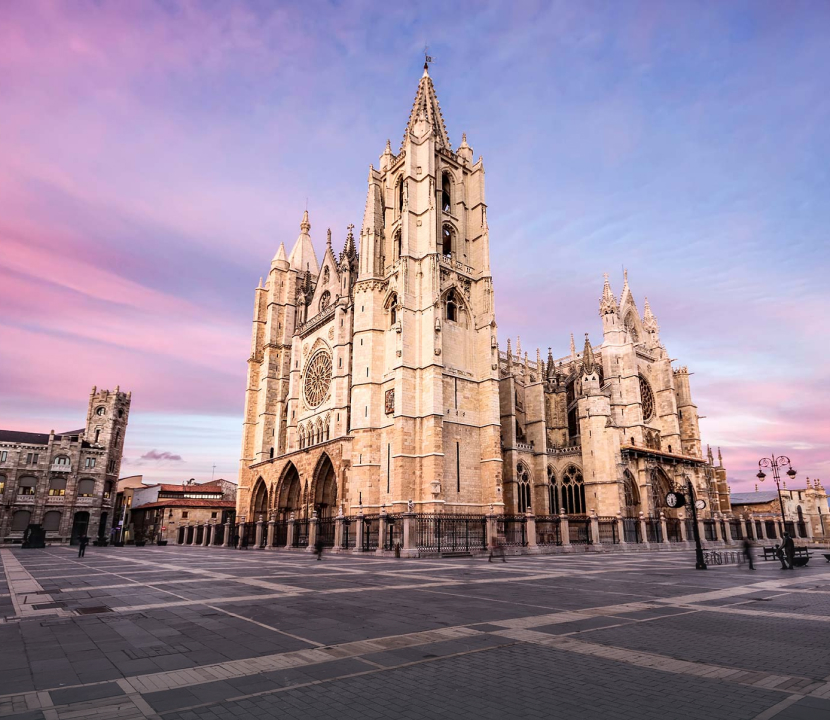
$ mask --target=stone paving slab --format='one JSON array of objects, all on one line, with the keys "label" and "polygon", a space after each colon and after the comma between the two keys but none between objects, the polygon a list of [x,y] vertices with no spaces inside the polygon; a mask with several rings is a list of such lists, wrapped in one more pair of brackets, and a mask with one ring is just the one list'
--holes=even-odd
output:
[{"label": "stone paving slab", "polygon": [[787,574],[762,566],[754,573],[728,566],[704,573],[694,571],[691,553],[596,556],[523,556],[492,564],[480,559],[407,560],[328,554],[318,563],[311,554],[170,547],[166,548],[91,548],[82,560],[66,547],[26,551],[2,549],[8,610],[0,634],[0,717],[54,720],[89,718],[182,719],[248,717],[467,717],[778,718],[826,718],[830,694],[830,644],[824,642],[830,600],[830,571],[818,566]]}]

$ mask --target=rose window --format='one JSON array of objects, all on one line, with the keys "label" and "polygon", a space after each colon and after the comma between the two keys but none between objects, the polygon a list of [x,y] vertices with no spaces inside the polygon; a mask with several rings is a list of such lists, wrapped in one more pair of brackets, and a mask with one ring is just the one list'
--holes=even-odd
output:
[{"label": "rose window", "polygon": [[648,382],[644,377],[640,376],[639,379],[639,383],[642,406],[643,419],[647,421],[653,418],[655,413],[654,395]]},{"label": "rose window", "polygon": [[332,372],[332,363],[331,358],[327,352],[321,350],[314,354],[306,368],[303,386],[306,403],[312,408],[319,406],[325,399],[331,384]]}]

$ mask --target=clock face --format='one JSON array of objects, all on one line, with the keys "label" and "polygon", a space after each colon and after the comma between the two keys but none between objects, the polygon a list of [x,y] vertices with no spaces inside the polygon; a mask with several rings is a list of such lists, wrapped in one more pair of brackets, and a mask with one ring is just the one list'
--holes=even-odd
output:
[{"label": "clock face", "polygon": [[701,510],[702,510],[706,508],[706,501],[702,499],[698,499],[697,501],[696,499],[695,505],[696,509]]},{"label": "clock face", "polygon": [[673,508],[677,508],[679,500],[676,493],[671,492],[666,495],[666,503],[668,507]]}]

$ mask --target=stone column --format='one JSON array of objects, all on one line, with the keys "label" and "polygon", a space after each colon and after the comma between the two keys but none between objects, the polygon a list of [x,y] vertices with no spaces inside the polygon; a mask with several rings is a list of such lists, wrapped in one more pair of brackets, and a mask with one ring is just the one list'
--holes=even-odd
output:
[{"label": "stone column", "polygon": [[259,549],[261,545],[263,537],[264,531],[264,523],[261,519],[256,522],[255,549]]},{"label": "stone column", "polygon": [[222,546],[226,548],[230,546],[230,541],[232,530],[232,526],[229,520],[225,522],[225,528]]},{"label": "stone column", "polygon": [[245,518],[244,516],[239,519],[239,521],[237,524],[237,528],[236,532],[239,537],[238,542],[235,548],[240,550],[245,549],[244,539],[245,527]]},{"label": "stone column", "polygon": [[344,524],[344,516],[339,514],[335,519],[334,546],[333,550],[338,551],[342,548]]},{"label": "stone column", "polygon": [[488,551],[495,547],[497,541],[498,523],[498,515],[494,514],[492,506],[491,505],[490,512],[486,517],[486,539]]},{"label": "stone column", "polygon": [[179,532],[180,528],[176,528],[176,536],[175,534],[176,539],[176,543],[177,545],[181,545],[185,544],[186,540],[186,528],[184,532],[185,533],[181,533],[181,541],[179,540],[180,534]]},{"label": "stone column", "polygon": [[669,543],[668,535],[667,530],[667,524],[664,512],[662,510],[660,513],[660,522],[662,538],[662,543],[667,544]]},{"label": "stone column", "polygon": [[274,544],[275,530],[275,519],[273,514],[271,514],[267,525],[266,548],[272,548]]},{"label": "stone column", "polygon": [[748,536],[750,540],[757,541],[756,527],[755,525],[754,516],[751,514],[749,514],[748,519],[742,517],[744,521],[744,527],[749,526],[749,532]]},{"label": "stone column", "polygon": [[626,544],[624,529],[624,524],[622,514],[618,512],[616,519],[617,526],[618,544]]},{"label": "stone column", "polygon": [[[194,545],[196,536],[196,526],[192,526],[188,523],[186,531],[186,544],[190,546]],[[192,528],[192,534],[190,531]]]},{"label": "stone column", "polygon": [[[765,523],[762,518],[757,518],[757,526],[755,522],[752,524],[755,528],[756,538],[759,540],[766,540],[766,532]],[[761,527],[759,532],[758,527]]]},{"label": "stone column", "polygon": [[690,541],[687,535],[686,520],[685,514],[679,521],[680,532],[681,538],[681,542],[686,543]]},{"label": "stone column", "polygon": [[813,529],[811,521],[809,518],[806,518],[803,523],[805,528],[806,534],[806,540],[813,540]]},{"label": "stone column", "polygon": [[314,552],[317,541],[318,533],[318,526],[319,520],[316,510],[312,512],[312,516],[309,520],[308,541],[307,551]]},{"label": "stone column", "polygon": [[643,544],[648,546],[649,544],[647,531],[645,519],[643,511],[640,511],[639,515],[640,531]]},{"label": "stone column", "polygon": [[418,540],[417,535],[417,518],[414,512],[408,512],[402,515],[403,531],[403,540],[402,557],[417,557],[418,553],[418,549],[417,544]]},{"label": "stone column", "polygon": [[295,520],[293,512],[292,512],[288,521],[287,520],[286,547],[290,548],[294,546],[295,529]]},{"label": "stone column", "polygon": [[203,531],[202,547],[207,547],[209,544],[209,540],[210,536],[211,528],[210,524],[207,523],[206,522]]},{"label": "stone column", "polygon": [[699,518],[697,522],[698,528],[698,532],[700,540],[702,544],[706,542],[705,527],[704,523],[703,518]]},{"label": "stone column", "polygon": [[535,516],[532,511],[532,509],[528,509],[526,513],[526,535],[527,547],[535,549],[531,552],[535,552],[536,548],[538,547],[537,542],[536,525]]},{"label": "stone column", "polygon": [[730,518],[726,519],[725,529],[725,533],[724,542],[729,545],[735,544],[732,538],[731,526],[731,522],[732,518],[731,516]]},{"label": "stone column", "polygon": [[564,508],[560,508],[560,534],[562,545],[563,547],[570,546],[569,527],[569,523],[567,515],[565,513]]},{"label": "stone column", "polygon": [[599,526],[599,522],[597,514],[595,509],[592,509],[590,513],[590,525],[591,541],[594,546],[600,546]]}]

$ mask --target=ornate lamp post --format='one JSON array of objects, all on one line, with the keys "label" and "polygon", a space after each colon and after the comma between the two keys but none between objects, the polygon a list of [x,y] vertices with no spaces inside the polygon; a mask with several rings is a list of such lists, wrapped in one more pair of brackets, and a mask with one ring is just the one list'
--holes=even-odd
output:
[{"label": "ornate lamp post", "polygon": [[[685,484],[692,516],[693,524],[693,537],[695,542],[696,560],[696,569],[701,570],[707,569],[707,565],[704,558],[699,531],[697,518],[698,502],[695,496],[692,482],[690,477],[687,473],[682,473],[682,478]],[[700,501],[702,505],[706,504],[702,501]]]},{"label": "ornate lamp post", "polygon": [[786,520],[784,507],[780,484],[780,468],[785,465],[789,468],[786,474],[792,482],[796,475],[796,471],[792,468],[790,459],[786,456],[779,456],[777,457],[773,455],[768,458],[762,458],[759,462],[759,471],[756,476],[762,483],[767,475],[763,472],[763,468],[771,468],[777,489],[782,519],[782,526],[786,532]]}]

